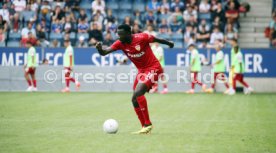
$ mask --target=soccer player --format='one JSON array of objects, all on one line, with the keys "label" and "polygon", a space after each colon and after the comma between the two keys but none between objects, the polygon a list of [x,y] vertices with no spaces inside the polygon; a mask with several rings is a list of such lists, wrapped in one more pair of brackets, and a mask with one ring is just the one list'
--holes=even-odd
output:
[{"label": "soccer player", "polygon": [[[37,86],[35,74],[36,69],[37,65],[36,53],[36,49],[33,46],[32,42],[28,40],[26,43],[26,47],[28,48],[27,59],[27,64],[24,66],[25,70],[25,75],[24,75],[29,87],[28,87],[26,91],[30,92],[33,91],[37,91]],[[29,76],[31,76],[31,80],[30,78]]]},{"label": "soccer player", "polygon": [[64,45],[66,49],[65,48],[65,52],[63,56],[63,64],[65,72],[65,77],[66,87],[61,91],[64,92],[70,92],[69,86],[71,81],[72,82],[75,83],[76,87],[76,90],[79,90],[80,84],[79,82],[74,79],[74,78],[70,76],[73,69],[74,63],[74,50],[70,43],[70,41],[69,39],[65,39],[64,41]]},{"label": "soccer player", "polygon": [[190,51],[191,55],[190,62],[190,66],[191,78],[192,82],[191,85],[191,89],[185,92],[188,94],[194,94],[195,83],[196,84],[197,84],[201,86],[203,91],[207,90],[206,89],[206,85],[199,81],[197,78],[198,73],[201,71],[201,62],[200,57],[198,51],[193,43],[192,43],[188,45],[188,50]]},{"label": "soccer player", "polygon": [[[155,56],[160,63],[163,69],[164,72],[165,61],[164,56],[164,49],[157,43],[153,43],[151,46],[151,48]],[[160,79],[162,80],[163,88],[163,90],[159,93],[164,94],[168,93],[168,91],[167,84],[165,79],[166,79],[164,75],[162,75]],[[150,91],[150,93],[154,93],[158,92],[158,83],[156,83],[152,88]]]},{"label": "soccer player", "polygon": [[212,65],[214,73],[214,78],[213,82],[211,86],[211,88],[207,89],[206,92],[211,93],[215,92],[214,91],[215,86],[216,84],[216,80],[220,80],[223,81],[227,89],[225,92],[226,93],[228,92],[229,84],[228,86],[227,80],[225,75],[225,71],[224,54],[222,50],[221,51],[221,46],[222,45],[218,44],[216,46],[215,44],[215,49],[217,53],[216,52],[216,57],[215,61]]},{"label": "soccer player", "polygon": [[243,56],[238,45],[238,43],[236,39],[233,39],[232,41],[232,45],[231,58],[234,58],[230,60],[232,61],[231,65],[234,72],[233,82],[232,80],[232,82],[234,91],[229,93],[230,95],[235,94],[236,86],[236,82],[239,81],[246,89],[245,94],[249,94],[254,90],[244,81],[244,77],[243,73],[245,72],[243,57]]},{"label": "soccer player", "polygon": [[134,64],[137,67],[138,71],[133,87],[133,92],[132,101],[135,111],[142,126],[142,129],[137,132],[134,132],[134,134],[146,134],[151,132],[152,128],[152,124],[150,120],[145,93],[149,91],[152,87],[158,80],[159,75],[163,73],[163,70],[159,62],[154,55],[150,47],[149,43],[157,42],[162,44],[166,44],[171,48],[175,47],[173,42],[158,38],[148,34],[144,33],[131,34],[131,27],[128,25],[123,24],[123,25],[118,26],[117,32],[120,40],[115,41],[111,46],[106,48],[102,48],[102,44],[100,42],[95,45],[100,55],[104,56],[117,50],[122,50],[126,55]]}]

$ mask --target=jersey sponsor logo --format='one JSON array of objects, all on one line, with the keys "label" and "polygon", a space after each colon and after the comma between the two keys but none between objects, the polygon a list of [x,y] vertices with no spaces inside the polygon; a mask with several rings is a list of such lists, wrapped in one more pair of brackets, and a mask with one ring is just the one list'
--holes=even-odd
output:
[{"label": "jersey sponsor logo", "polygon": [[141,47],[140,49],[140,45],[136,45],[135,48],[137,51],[140,51]]},{"label": "jersey sponsor logo", "polygon": [[128,53],[127,55],[132,58],[138,58],[144,55],[146,53],[144,52],[139,52],[141,53],[133,54]]}]

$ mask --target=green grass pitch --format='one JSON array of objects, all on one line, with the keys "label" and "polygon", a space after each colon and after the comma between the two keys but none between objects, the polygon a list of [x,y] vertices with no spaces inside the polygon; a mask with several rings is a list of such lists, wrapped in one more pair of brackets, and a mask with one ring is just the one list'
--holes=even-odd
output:
[{"label": "green grass pitch", "polygon": [[[132,108],[131,100],[131,93],[71,93],[67,94],[57,93],[0,93],[0,153],[186,153],[276,153],[276,94],[264,94],[227,96],[220,94],[208,95],[210,94],[202,94],[188,95],[180,93],[172,93],[165,95],[156,94],[152,95],[147,94],[148,103],[151,117],[154,127],[151,135],[131,135],[131,132],[141,129],[138,120]],[[103,122],[110,118],[115,118],[119,123],[119,133],[112,135],[103,133],[102,126]]]}]

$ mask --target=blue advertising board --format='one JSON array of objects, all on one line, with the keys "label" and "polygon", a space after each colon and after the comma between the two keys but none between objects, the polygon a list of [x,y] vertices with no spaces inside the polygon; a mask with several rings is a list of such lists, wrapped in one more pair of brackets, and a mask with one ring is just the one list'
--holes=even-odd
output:
[{"label": "blue advertising board", "polygon": [[[268,49],[242,49],[242,53],[244,54],[245,68],[246,73],[244,74],[248,77],[276,77],[276,49]],[[75,60],[75,65],[83,65],[106,66],[113,66],[117,64],[118,59],[122,58],[123,54],[121,51],[115,52],[109,55],[105,56],[100,56],[95,48],[74,48]],[[1,66],[18,66],[23,65],[26,61],[27,55],[26,57],[27,49],[25,48],[8,48],[2,47],[0,50],[0,60]],[[189,66],[189,53],[187,53],[185,49],[165,49],[164,56],[166,65],[173,65],[181,67],[185,67]],[[50,65],[56,66],[58,65],[62,65],[63,60],[62,59],[64,51],[64,48],[37,48],[37,57],[40,62],[44,59],[48,59]],[[213,63],[215,56],[215,50],[211,49],[209,52],[207,49],[198,49],[203,63]],[[222,49],[225,54],[225,62],[227,71],[229,70],[230,64],[230,49]]]}]

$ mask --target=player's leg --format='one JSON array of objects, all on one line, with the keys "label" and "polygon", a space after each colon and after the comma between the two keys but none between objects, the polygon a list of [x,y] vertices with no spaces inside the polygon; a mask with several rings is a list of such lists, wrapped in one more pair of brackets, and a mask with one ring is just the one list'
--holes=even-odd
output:
[{"label": "player's leg", "polygon": [[247,82],[244,81],[244,75],[242,74],[241,73],[240,82],[245,88],[246,86],[245,92],[243,93],[247,94],[251,94],[249,93],[253,92],[253,88],[250,87]]},{"label": "player's leg", "polygon": [[196,84],[200,85],[202,87],[202,91],[205,91],[206,89],[206,85],[202,83],[202,82],[197,79],[198,73],[199,72],[195,72],[194,79]]},{"label": "player's leg", "polygon": [[216,71],[214,74],[213,81],[211,85],[211,88],[207,89],[206,92],[209,93],[213,93],[215,88],[217,78],[218,74]]},{"label": "player's leg", "polygon": [[70,87],[70,78],[71,70],[69,68],[65,68],[64,70],[65,72],[64,77],[65,75],[65,80],[66,86],[63,90],[62,88],[62,92],[70,92],[69,85]]},{"label": "player's leg", "polygon": [[30,92],[31,90],[32,92],[32,84],[31,80],[29,76],[29,68],[26,68],[25,71],[24,76],[28,84],[28,87],[26,91]]},{"label": "player's leg", "polygon": [[[145,122],[145,120],[143,114],[139,105],[136,99],[132,99],[133,106],[136,113],[136,115],[137,115],[142,127],[144,126]],[[138,83],[138,80],[136,75],[136,78],[134,82],[133,89],[134,92]]]},{"label": "player's leg", "polygon": [[188,94],[193,94],[194,92],[195,82],[194,78],[195,72],[191,72],[191,89],[185,92]]},{"label": "player's leg", "polygon": [[32,79],[33,87],[33,91],[37,91],[37,83],[35,75],[36,70],[37,69],[33,68],[32,73],[30,73]]},{"label": "player's leg", "polygon": [[161,79],[163,87],[163,91],[162,89],[161,94],[165,94],[169,92],[168,91],[167,82],[165,81],[167,81],[164,75],[165,74],[162,74],[160,79]]}]

